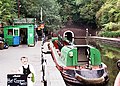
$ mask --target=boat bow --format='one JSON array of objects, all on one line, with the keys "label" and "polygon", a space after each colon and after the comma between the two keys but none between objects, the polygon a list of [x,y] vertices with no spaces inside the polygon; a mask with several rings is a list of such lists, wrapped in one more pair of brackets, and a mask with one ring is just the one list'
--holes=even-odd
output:
[{"label": "boat bow", "polygon": [[88,78],[84,77],[77,73],[75,73],[75,78],[78,80],[88,84],[97,84],[104,83],[106,74],[105,74],[102,76],[98,78]]}]

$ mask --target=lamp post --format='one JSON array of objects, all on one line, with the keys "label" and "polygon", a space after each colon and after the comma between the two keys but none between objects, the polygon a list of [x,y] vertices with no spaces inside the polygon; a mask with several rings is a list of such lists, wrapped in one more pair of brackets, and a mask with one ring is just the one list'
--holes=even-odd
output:
[{"label": "lamp post", "polygon": [[18,18],[20,18],[20,9],[21,5],[20,4],[20,0],[18,0]]},{"label": "lamp post", "polygon": [[41,19],[40,17],[42,23],[42,6],[41,8]]},{"label": "lamp post", "polygon": [[45,39],[45,34],[43,30],[44,28],[44,24],[42,16],[43,16],[43,10],[41,6],[41,13],[40,11],[41,15],[40,19],[41,21],[40,25],[42,33],[42,39],[44,45]]}]

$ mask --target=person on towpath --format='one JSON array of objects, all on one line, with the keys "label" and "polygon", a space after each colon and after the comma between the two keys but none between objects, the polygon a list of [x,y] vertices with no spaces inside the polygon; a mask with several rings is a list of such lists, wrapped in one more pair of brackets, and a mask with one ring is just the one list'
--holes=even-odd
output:
[{"label": "person on towpath", "polygon": [[27,75],[27,86],[33,86],[33,85],[35,81],[35,71],[32,65],[28,63],[28,58],[26,57],[21,57],[21,60],[20,58],[22,65],[19,69],[18,71],[20,74],[24,74]]},{"label": "person on towpath", "polygon": [[117,61],[117,66],[119,70],[119,71],[116,77],[114,84],[114,86],[120,86],[120,60]]},{"label": "person on towpath", "polygon": [[120,86],[120,72],[119,72],[115,80],[114,85],[115,86]]}]

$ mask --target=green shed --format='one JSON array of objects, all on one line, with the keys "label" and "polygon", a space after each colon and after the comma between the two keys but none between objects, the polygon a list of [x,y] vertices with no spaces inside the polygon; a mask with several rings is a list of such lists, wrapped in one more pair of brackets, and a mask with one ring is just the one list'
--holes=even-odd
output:
[{"label": "green shed", "polygon": [[8,26],[4,27],[4,37],[6,41],[8,44],[13,46],[23,44],[27,44],[29,46],[34,46],[35,44],[35,38],[34,40],[35,36],[34,38],[35,33],[34,26],[33,24],[29,24],[25,25],[20,25]]}]

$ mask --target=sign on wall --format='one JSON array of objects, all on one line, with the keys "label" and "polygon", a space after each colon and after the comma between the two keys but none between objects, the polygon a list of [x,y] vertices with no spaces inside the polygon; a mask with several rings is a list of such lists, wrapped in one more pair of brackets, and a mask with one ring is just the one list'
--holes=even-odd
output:
[{"label": "sign on wall", "polygon": [[35,18],[20,18],[22,19],[19,18],[17,19],[12,19],[14,20],[14,24],[34,24],[35,22]]}]

